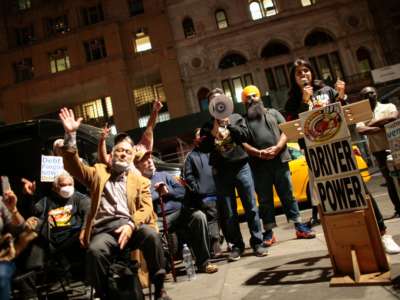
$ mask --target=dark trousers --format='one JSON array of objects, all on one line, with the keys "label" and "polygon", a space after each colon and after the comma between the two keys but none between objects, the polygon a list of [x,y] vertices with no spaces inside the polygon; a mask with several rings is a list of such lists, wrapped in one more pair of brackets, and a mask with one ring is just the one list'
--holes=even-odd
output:
[{"label": "dark trousers", "polygon": [[218,202],[217,196],[213,196],[211,197],[209,196],[202,199],[201,200],[202,204],[201,209],[204,213],[206,215],[208,227],[209,232],[210,240],[218,240],[219,242],[220,234],[220,230],[218,216],[219,216],[218,211],[217,200]]},{"label": "dark trousers", "polygon": [[394,206],[396,214],[400,214],[400,199],[396,189],[395,183],[393,178],[390,176],[388,168],[386,163],[387,159],[387,155],[386,151],[380,151],[378,152],[374,152],[373,154],[377,161],[380,170],[387,183],[387,188],[389,196],[390,199]]},{"label": "dark trousers", "polygon": [[[201,210],[192,210],[184,208],[166,215],[167,224],[169,233],[176,232],[179,234],[183,234],[185,239],[187,239],[189,244],[191,247],[196,258],[196,265],[200,268],[206,265],[210,259],[209,242],[209,234],[206,215]],[[159,216],[158,223],[160,230],[163,231],[162,216]]]},{"label": "dark trousers", "polygon": [[[106,225],[101,231],[93,234],[92,238],[87,251],[86,264],[86,270],[89,283],[94,287],[101,297],[107,299],[108,271],[114,257],[121,254],[119,248],[118,239],[119,235],[114,232],[119,226]],[[151,278],[157,289],[157,285],[162,286],[165,274],[164,265],[165,265],[161,242],[159,235],[154,229],[146,225],[141,225],[138,229],[134,231],[131,238],[128,243],[127,247],[132,250],[137,249],[142,250],[144,256],[148,267]]]}]

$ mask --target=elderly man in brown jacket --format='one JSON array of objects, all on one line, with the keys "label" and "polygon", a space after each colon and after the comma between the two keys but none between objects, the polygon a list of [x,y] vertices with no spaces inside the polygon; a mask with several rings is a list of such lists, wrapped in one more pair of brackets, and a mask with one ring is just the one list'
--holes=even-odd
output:
[{"label": "elderly man in brown jacket", "polygon": [[118,254],[127,244],[130,249],[141,249],[146,260],[155,288],[156,299],[170,299],[163,288],[165,274],[164,265],[164,258],[161,244],[156,225],[156,216],[153,210],[150,188],[150,181],[144,177],[133,174],[129,169],[134,157],[133,142],[128,138],[117,142],[112,151],[112,161],[110,166],[101,163],[93,166],[88,166],[81,162],[78,155],[76,145],[76,132],[81,123],[82,119],[75,119],[73,111],[63,108],[59,115],[66,133],[62,153],[64,160],[64,167],[73,176],[90,189],[91,193],[91,208],[86,219],[85,226],[80,235],[81,244],[88,249],[86,271],[90,282],[103,299],[107,299],[107,274],[111,257]]}]

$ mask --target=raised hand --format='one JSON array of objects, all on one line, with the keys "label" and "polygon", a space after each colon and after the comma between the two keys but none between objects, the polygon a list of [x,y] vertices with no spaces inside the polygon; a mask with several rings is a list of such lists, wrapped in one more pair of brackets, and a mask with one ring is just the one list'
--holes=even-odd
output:
[{"label": "raised hand", "polygon": [[311,98],[313,95],[313,87],[309,85],[307,85],[303,87],[303,102],[308,104],[311,99]]},{"label": "raised hand", "polygon": [[23,193],[29,195],[33,196],[36,190],[36,182],[34,181],[32,182],[24,178],[22,178],[21,181],[23,184]]},{"label": "raised hand", "polygon": [[336,90],[339,94],[339,99],[344,99],[345,95],[345,82],[339,79],[338,79],[335,84],[335,88]]},{"label": "raised hand", "polygon": [[158,99],[154,102],[153,107],[153,111],[159,112],[162,108],[163,106],[162,102]]},{"label": "raised hand", "polygon": [[68,109],[64,107],[60,111],[59,115],[60,119],[62,122],[64,129],[66,133],[71,133],[76,132],[80,125],[82,121],[82,118],[75,119],[74,113],[72,109]]},{"label": "raised hand", "polygon": [[17,197],[12,190],[8,190],[10,191],[6,191],[4,194],[3,202],[4,204],[10,212],[14,212],[16,209],[17,201]]},{"label": "raised hand", "polygon": [[104,127],[102,129],[101,135],[101,139],[105,140],[109,135],[111,131],[110,127],[108,127],[108,123],[106,123]]}]

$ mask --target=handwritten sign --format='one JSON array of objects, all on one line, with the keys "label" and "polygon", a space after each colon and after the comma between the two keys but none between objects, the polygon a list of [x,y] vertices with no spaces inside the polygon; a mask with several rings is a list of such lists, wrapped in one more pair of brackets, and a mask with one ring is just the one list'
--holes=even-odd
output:
[{"label": "handwritten sign", "polygon": [[48,156],[42,155],[41,160],[41,182],[53,182],[55,178],[56,177],[63,172],[64,172],[64,169],[62,157],[54,156]]},{"label": "handwritten sign", "polygon": [[400,170],[400,119],[399,119],[385,125],[385,128],[386,134],[393,159],[394,164],[398,170],[399,168]]},{"label": "handwritten sign", "polygon": [[358,170],[355,158],[353,154],[350,134],[348,130],[345,118],[339,103],[324,107],[320,109],[306,112],[300,114],[300,119],[303,128],[305,141],[307,146],[306,157],[311,173],[314,178],[314,188],[322,207],[323,211],[328,214],[361,209],[367,207],[366,194],[363,182]]}]

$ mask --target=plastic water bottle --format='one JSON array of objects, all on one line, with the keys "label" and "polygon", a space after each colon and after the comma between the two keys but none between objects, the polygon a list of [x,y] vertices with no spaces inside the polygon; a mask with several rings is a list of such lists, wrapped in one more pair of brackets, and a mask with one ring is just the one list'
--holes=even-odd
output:
[{"label": "plastic water bottle", "polygon": [[194,264],[190,249],[188,248],[187,244],[184,244],[183,247],[182,253],[184,266],[185,266],[186,273],[189,281],[192,280],[194,280],[196,277],[195,267]]}]

